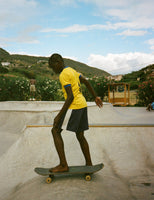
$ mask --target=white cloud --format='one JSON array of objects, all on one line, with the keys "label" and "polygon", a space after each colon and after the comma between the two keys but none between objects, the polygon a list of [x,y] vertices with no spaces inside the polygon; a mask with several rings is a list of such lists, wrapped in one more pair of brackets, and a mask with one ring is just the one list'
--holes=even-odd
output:
[{"label": "white cloud", "polygon": [[8,38],[0,37],[0,44],[1,44],[0,46],[3,47],[7,47],[9,43],[15,42],[18,43],[23,43],[27,44],[25,43],[30,44],[38,44],[39,42],[35,37],[28,35],[21,35],[17,37]]},{"label": "white cloud", "polygon": [[64,58],[73,60],[78,61],[78,58],[75,56],[63,56]]},{"label": "white cloud", "polygon": [[16,51],[14,52],[12,51],[8,53],[13,54],[25,55],[34,56],[41,57],[42,55],[30,53],[28,53],[24,51]]},{"label": "white cloud", "polygon": [[43,32],[52,32],[67,33],[71,33],[84,31],[88,31],[88,26],[84,25],[80,25],[76,24],[68,27],[56,29],[54,28],[48,28],[41,31]]},{"label": "white cloud", "polygon": [[34,0],[1,0],[0,3],[0,19],[1,29],[9,26],[9,27],[14,25],[25,20],[33,15],[35,11],[33,10],[36,8],[37,4],[38,3]]},{"label": "white cloud", "polygon": [[153,39],[150,39],[146,42],[150,45],[154,45],[154,37]]},{"label": "white cloud", "polygon": [[153,50],[154,50],[154,38],[153,39],[149,39],[149,40],[145,42],[150,45],[150,49]]},{"label": "white cloud", "polygon": [[[75,24],[71,26],[63,28],[47,28],[42,30],[41,32],[50,32],[67,33],[71,33],[82,32],[94,30],[116,30],[120,28],[120,29],[123,28],[132,28],[136,27],[135,23],[134,25],[129,23],[114,23],[116,24],[107,23],[106,25],[100,24],[85,25]],[[134,31],[134,34],[138,32],[139,35],[140,33],[140,35],[144,33],[145,35],[146,31]],[[130,33],[131,33],[130,29],[129,31],[126,31]],[[133,31],[132,32],[133,34]],[[127,34],[128,36],[128,33]]]},{"label": "white cloud", "polygon": [[147,65],[152,64],[154,63],[154,54],[149,54],[137,52],[133,53],[129,53],[115,54],[108,54],[105,56],[101,55],[91,54],[88,59],[88,65],[96,67],[106,71],[112,74],[125,74],[130,72],[135,71],[147,66]]},{"label": "white cloud", "polygon": [[22,43],[35,44],[39,43],[39,40],[38,42],[37,37],[32,35],[32,33],[40,29],[40,26],[33,26],[31,27],[32,26],[28,27],[20,31],[16,37],[0,37],[0,43],[4,45],[1,46],[7,46],[8,43],[13,42]]},{"label": "white cloud", "polygon": [[[110,6],[115,7],[119,7],[120,5],[120,7],[128,5],[128,0],[117,0],[119,1],[111,0],[107,0],[109,1],[103,0],[79,0],[79,1],[88,3],[92,3],[98,6],[99,7],[112,7]],[[131,1],[133,0],[129,0]]]},{"label": "white cloud", "polygon": [[[108,22],[105,24],[98,24],[86,25],[74,24],[74,25],[62,28],[47,28],[40,31],[43,32],[50,32],[67,33],[71,33],[82,32],[94,30],[112,30],[125,29],[127,28],[129,30],[126,30],[119,34],[119,35],[134,36],[132,35],[137,36],[135,35],[139,36],[144,35],[149,32],[142,30],[139,29],[150,28],[154,27],[154,20],[152,21],[147,21],[147,24],[146,22],[144,23],[146,24],[135,21],[137,22],[124,22],[112,23]],[[129,29],[135,29],[134,31]]]},{"label": "white cloud", "polygon": [[59,0],[57,1],[51,0],[51,2],[56,2],[59,4],[63,4],[70,5],[74,4],[75,1],[76,3],[83,2],[88,4],[91,3],[96,7],[93,9],[97,10],[97,14],[99,13],[109,21],[103,24],[96,24],[86,25],[74,24],[74,25],[62,28],[53,28],[55,27],[50,28],[50,27],[43,30],[41,31],[44,32],[49,32],[70,33],[83,32],[93,30],[120,30],[124,31],[118,34],[120,35],[131,36],[139,36],[144,35],[148,33],[147,29],[154,29],[154,1],[152,0],[139,0],[141,1],[135,0],[117,0],[119,1],[111,0],[76,0],[78,1],[71,0],[73,1],[67,0]]},{"label": "white cloud", "polygon": [[76,5],[76,4],[75,0],[50,0],[51,3],[55,5],[61,6],[65,6]]},{"label": "white cloud", "polygon": [[[127,0],[117,0],[119,1],[111,0],[80,0],[80,1],[88,3],[91,3],[95,5],[97,9],[97,16],[99,12],[102,17],[107,17],[110,22],[115,19],[120,22],[129,22],[131,26],[137,25],[136,26],[136,28],[154,28],[154,1],[152,0]],[[126,28],[129,28],[130,26],[129,27]]]},{"label": "white cloud", "polygon": [[36,26],[38,25],[34,26],[31,26],[26,28],[21,31],[20,32],[16,38],[13,39],[17,41],[16,42],[22,43],[26,43],[35,44],[40,42],[36,39],[36,36],[33,36],[32,33],[37,31],[40,30],[40,26]]},{"label": "white cloud", "polygon": [[117,34],[117,35],[128,36],[142,36],[146,34],[148,32],[146,31],[134,31],[127,29],[129,30],[126,30],[122,32]]},{"label": "white cloud", "polygon": [[108,15],[112,17],[116,17],[123,20],[124,19],[130,20],[133,19],[139,18],[144,16],[149,18],[149,17],[153,16],[154,10],[154,4],[153,0],[128,0],[117,0],[119,1],[111,0],[107,0],[109,1],[103,0],[80,0],[81,2],[92,3],[97,7],[99,12],[104,15],[104,14]]},{"label": "white cloud", "polygon": [[92,24],[94,25],[83,25],[75,24],[73,25],[68,27],[56,29],[55,28],[51,28],[43,29],[42,32],[53,32],[66,33],[70,33],[83,32],[93,30],[98,30],[111,28],[110,25]]}]

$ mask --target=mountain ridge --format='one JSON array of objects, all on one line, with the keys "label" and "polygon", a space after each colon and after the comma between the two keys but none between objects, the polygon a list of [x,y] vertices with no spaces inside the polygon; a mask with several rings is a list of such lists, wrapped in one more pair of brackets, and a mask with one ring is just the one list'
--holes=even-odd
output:
[{"label": "mountain ridge", "polygon": [[[43,63],[44,65],[44,69],[47,69],[48,67],[48,61],[49,57],[41,56],[34,56],[15,54],[11,54],[5,50],[1,48],[0,49],[0,62],[10,62],[12,67],[16,68],[16,69],[18,68],[20,72],[21,67],[23,70],[24,66],[28,71],[28,67],[29,67],[29,71],[33,71],[31,70],[32,68],[37,74],[37,72],[36,68],[38,67],[39,70],[40,66],[43,71]],[[105,71],[88,65],[81,62],[75,61],[71,59],[65,58],[64,57],[64,61],[65,65],[69,66],[73,68],[81,73],[85,76],[87,77],[100,76],[108,76],[111,74]],[[35,66],[35,70],[34,70],[34,66]],[[16,71],[18,71],[17,69]],[[52,74],[53,76],[53,73]]]}]

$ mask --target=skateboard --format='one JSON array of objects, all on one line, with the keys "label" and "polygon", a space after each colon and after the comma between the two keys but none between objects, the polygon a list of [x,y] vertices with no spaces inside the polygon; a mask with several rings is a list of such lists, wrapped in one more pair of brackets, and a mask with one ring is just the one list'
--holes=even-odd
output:
[{"label": "skateboard", "polygon": [[66,172],[50,172],[49,169],[51,168],[38,168],[38,167],[34,169],[35,172],[40,175],[45,176],[49,176],[46,179],[46,183],[48,183],[48,184],[52,182],[55,176],[65,175],[69,175],[82,174],[85,176],[85,180],[88,181],[92,180],[91,179],[91,175],[96,172],[100,170],[104,167],[104,164],[102,163],[100,164],[99,164],[91,166],[69,166],[69,170]]}]

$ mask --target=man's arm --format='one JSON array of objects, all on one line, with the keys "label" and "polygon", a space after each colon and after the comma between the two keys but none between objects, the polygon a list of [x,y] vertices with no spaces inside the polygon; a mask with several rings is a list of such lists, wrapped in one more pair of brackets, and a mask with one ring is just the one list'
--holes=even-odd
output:
[{"label": "man's arm", "polygon": [[69,86],[65,88],[67,95],[67,99],[66,99],[64,104],[62,108],[58,114],[55,118],[54,121],[54,125],[52,126],[56,128],[58,125],[61,118],[65,113],[66,115],[66,113],[74,98],[71,86]]},{"label": "man's arm", "polygon": [[94,98],[95,102],[97,105],[97,106],[101,108],[103,105],[101,98],[97,96],[94,90],[88,81],[81,75],[80,78],[80,82],[84,84],[85,84],[85,85]]}]

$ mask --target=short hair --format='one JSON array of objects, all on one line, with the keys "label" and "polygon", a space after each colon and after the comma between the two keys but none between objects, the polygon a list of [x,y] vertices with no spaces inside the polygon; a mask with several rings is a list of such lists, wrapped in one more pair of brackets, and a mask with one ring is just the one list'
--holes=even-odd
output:
[{"label": "short hair", "polygon": [[64,65],[64,61],[61,55],[56,53],[54,54],[52,54],[49,59],[49,67],[54,68],[52,67],[58,63],[63,63]]}]

